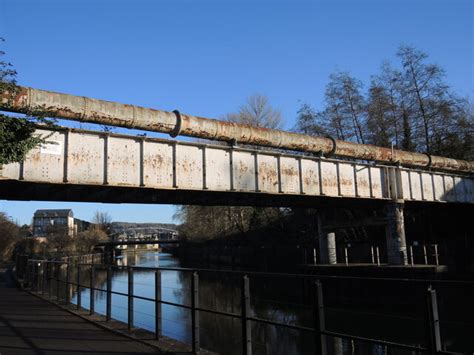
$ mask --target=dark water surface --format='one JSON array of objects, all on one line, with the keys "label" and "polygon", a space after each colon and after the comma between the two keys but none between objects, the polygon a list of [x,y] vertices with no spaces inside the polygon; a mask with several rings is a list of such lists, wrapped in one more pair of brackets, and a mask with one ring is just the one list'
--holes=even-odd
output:
[{"label": "dark water surface", "polygon": [[[342,286],[334,282],[324,282],[324,289],[326,325],[328,330],[413,345],[425,345],[425,325],[424,288],[414,287],[403,289],[396,286],[354,284]],[[254,276],[250,280],[252,316],[299,326],[313,327],[314,318],[310,292],[301,280],[261,277]],[[440,312],[443,349],[462,352],[474,351],[471,339],[474,335],[472,296],[474,291],[463,286],[457,289],[451,286],[445,290],[440,290]],[[310,333],[269,325],[252,323],[253,350],[255,354],[314,354],[314,336]],[[239,319],[204,312],[200,312],[200,333],[201,347],[223,354],[241,354],[241,324]],[[199,306],[204,308],[240,314],[240,278],[232,275],[209,273],[199,273]],[[161,327],[162,335],[191,344],[191,315],[188,309],[162,304],[162,314]],[[170,270],[161,272],[162,300],[185,305],[191,305],[191,273]],[[390,348],[358,341],[327,337],[328,353],[336,355],[355,354],[415,354],[415,352]],[[170,254],[154,252],[143,252],[124,256],[117,259],[117,265],[133,265],[151,267],[182,267],[180,260]],[[155,302],[134,299],[134,325],[155,332]],[[155,298],[155,272],[137,269],[134,273],[134,293],[144,297]],[[127,296],[112,295],[112,318],[127,322]],[[128,273],[124,270],[113,272],[112,291],[128,293]],[[95,312],[105,314],[106,292],[95,292]],[[106,289],[105,272],[96,272],[97,288]],[[88,308],[90,296],[89,289],[81,291],[83,307]],[[77,302],[77,294],[71,302]],[[387,302],[383,303],[383,297],[387,297]]]}]

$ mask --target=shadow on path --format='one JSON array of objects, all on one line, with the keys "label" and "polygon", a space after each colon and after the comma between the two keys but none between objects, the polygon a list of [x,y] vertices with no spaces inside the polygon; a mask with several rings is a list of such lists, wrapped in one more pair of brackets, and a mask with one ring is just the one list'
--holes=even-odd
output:
[{"label": "shadow on path", "polygon": [[37,298],[15,287],[10,271],[0,268],[0,355],[15,354],[90,354],[94,353],[101,354],[136,354],[155,353],[155,349],[105,330]]}]

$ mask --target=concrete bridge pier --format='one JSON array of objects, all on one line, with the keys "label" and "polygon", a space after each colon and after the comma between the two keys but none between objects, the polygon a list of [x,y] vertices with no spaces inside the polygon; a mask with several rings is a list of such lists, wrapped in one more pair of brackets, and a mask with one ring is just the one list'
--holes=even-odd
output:
[{"label": "concrete bridge pier", "polygon": [[319,239],[320,254],[321,254],[320,258],[322,264],[337,264],[336,245],[336,240],[334,232],[322,233]]},{"label": "concrete bridge pier", "polygon": [[317,222],[318,228],[319,243],[320,257],[320,264],[337,264],[336,243],[335,232],[330,232],[324,231],[322,225],[322,219],[318,212]]},{"label": "concrete bridge pier", "polygon": [[386,207],[386,215],[387,219],[386,232],[387,258],[388,265],[407,265],[408,260],[407,257],[407,250],[404,223],[404,204],[402,200],[395,200],[388,203]]}]

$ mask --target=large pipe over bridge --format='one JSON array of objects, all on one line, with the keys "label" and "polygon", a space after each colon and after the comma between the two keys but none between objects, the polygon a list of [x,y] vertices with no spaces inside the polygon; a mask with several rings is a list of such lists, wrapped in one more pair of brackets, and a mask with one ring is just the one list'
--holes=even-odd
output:
[{"label": "large pipe over bridge", "polygon": [[360,144],[323,137],[317,137],[278,130],[262,128],[241,124],[193,116],[181,113],[177,111],[170,112],[78,96],[24,87],[18,87],[12,92],[2,92],[0,96],[1,110],[23,113],[27,113],[38,110],[49,116],[84,122],[88,122],[164,133],[168,133],[173,137],[180,135],[207,139],[249,144],[335,156],[382,162],[395,163],[408,166],[419,167],[427,167],[464,172],[474,172],[474,162],[374,146],[365,144]]}]

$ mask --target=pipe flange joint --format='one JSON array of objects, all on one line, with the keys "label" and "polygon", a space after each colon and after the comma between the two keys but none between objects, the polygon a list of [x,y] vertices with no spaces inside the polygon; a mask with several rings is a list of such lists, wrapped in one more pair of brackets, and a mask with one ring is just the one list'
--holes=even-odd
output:
[{"label": "pipe flange joint", "polygon": [[430,168],[432,165],[432,156],[428,153],[424,153],[428,158],[428,162],[426,166],[428,168]]},{"label": "pipe flange joint", "polygon": [[333,155],[336,151],[337,147],[337,143],[335,139],[331,136],[330,135],[326,135],[326,138],[330,139],[332,143],[332,147],[331,151],[330,151],[325,155],[329,157]]},{"label": "pipe flange joint", "polygon": [[173,110],[172,112],[176,115],[176,124],[174,129],[169,133],[172,138],[174,138],[178,136],[181,133],[182,121],[181,113],[177,110]]}]

